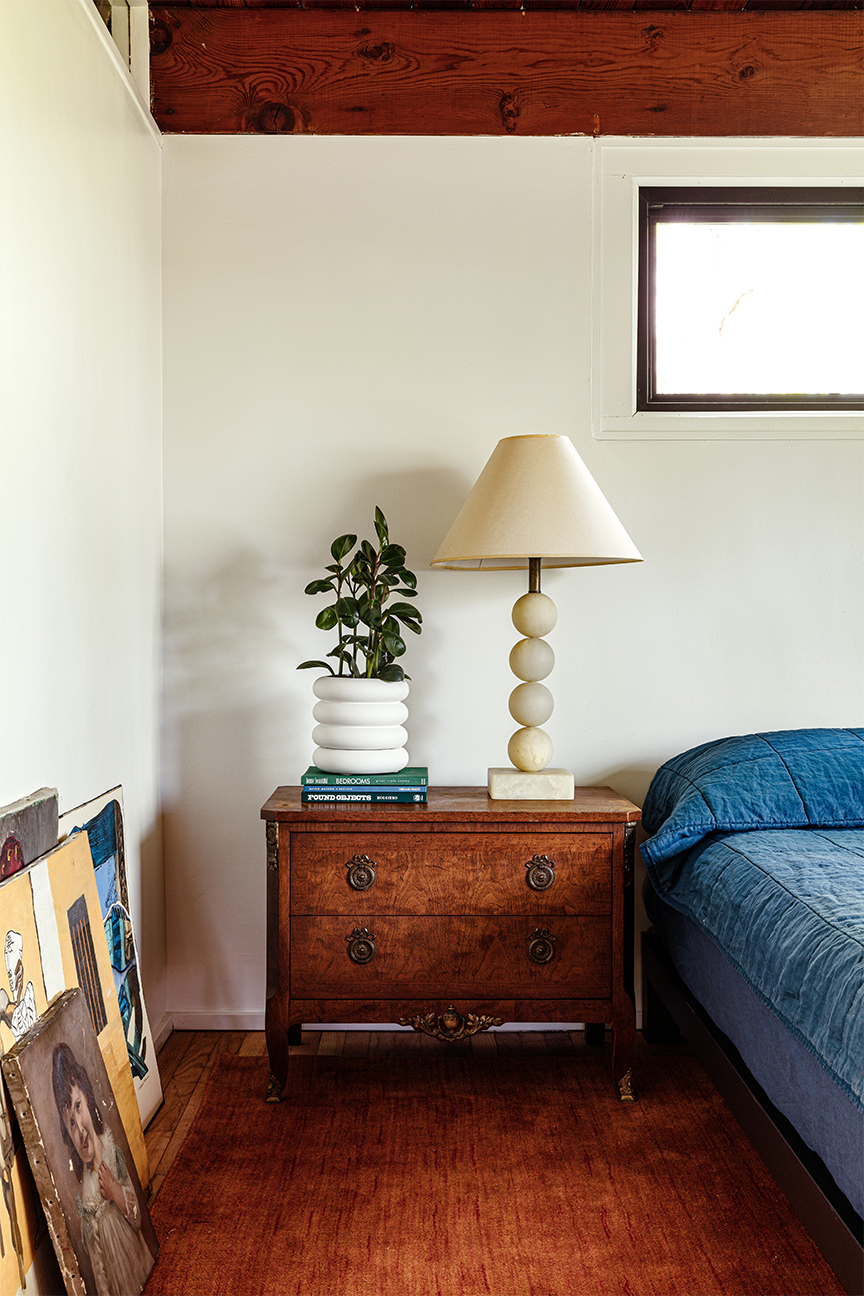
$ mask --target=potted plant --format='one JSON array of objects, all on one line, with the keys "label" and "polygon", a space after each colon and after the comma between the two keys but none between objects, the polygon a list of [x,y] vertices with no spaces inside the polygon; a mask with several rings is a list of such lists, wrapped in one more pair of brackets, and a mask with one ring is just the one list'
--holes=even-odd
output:
[{"label": "potted plant", "polygon": [[315,617],[318,629],[337,632],[337,642],[324,659],[303,661],[297,669],[322,668],[328,673],[316,680],[312,688],[319,700],[312,713],[316,720],[314,764],[328,772],[366,774],[396,771],[408,764],[407,733],[402,724],[408,713],[404,700],[408,693],[408,678],[398,660],[407,651],[403,631],[421,634],[422,616],[416,606],[403,600],[416,598],[416,576],[405,565],[406,549],[390,542],[388,525],[382,510],[376,506],[374,523],[378,544],[363,540],[358,547],[356,534],[338,536],[329,549],[333,562],[326,567],[328,577],[310,582],[304,591],[307,595],[331,594],[336,597]]}]

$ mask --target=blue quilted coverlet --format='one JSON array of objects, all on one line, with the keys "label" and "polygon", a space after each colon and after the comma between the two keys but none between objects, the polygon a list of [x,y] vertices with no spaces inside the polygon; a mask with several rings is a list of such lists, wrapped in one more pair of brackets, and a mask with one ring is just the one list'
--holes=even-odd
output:
[{"label": "blue quilted coverlet", "polygon": [[806,1046],[858,1107],[864,1109],[864,729],[773,732],[726,739],[694,749],[665,764],[652,783],[643,812],[643,825],[652,836],[641,848],[653,888],[672,906],[699,924],[748,984]]}]

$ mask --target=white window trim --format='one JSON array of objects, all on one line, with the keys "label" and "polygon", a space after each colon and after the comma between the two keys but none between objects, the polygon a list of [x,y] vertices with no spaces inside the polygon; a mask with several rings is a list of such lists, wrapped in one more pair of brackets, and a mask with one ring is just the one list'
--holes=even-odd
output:
[{"label": "white window trim", "polygon": [[829,186],[860,185],[864,179],[864,141],[857,139],[807,141],[799,139],[637,139],[610,136],[595,143],[594,169],[592,432],[597,440],[864,439],[864,412],[836,411],[791,412],[773,410],[714,413],[636,411],[636,339],[638,316],[638,193],[640,186]]}]

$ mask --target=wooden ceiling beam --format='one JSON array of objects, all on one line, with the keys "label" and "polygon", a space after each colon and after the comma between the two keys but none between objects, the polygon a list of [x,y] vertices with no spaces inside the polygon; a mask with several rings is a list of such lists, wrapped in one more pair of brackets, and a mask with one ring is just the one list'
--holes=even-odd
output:
[{"label": "wooden ceiling beam", "polygon": [[363,8],[203,5],[151,5],[152,106],[159,127],[166,133],[267,133],[473,135],[834,136],[864,135],[864,17],[860,11],[672,9],[634,12],[548,9]]}]

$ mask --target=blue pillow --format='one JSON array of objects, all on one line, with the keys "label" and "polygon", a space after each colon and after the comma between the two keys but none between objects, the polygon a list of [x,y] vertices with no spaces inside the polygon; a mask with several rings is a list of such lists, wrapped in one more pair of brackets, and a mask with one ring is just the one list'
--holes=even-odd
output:
[{"label": "blue pillow", "polygon": [[662,765],[652,781],[643,810],[642,825],[652,837],[640,848],[650,863],[656,864],[688,849],[712,832],[807,827],[844,828],[864,826],[864,729],[811,729],[773,732],[726,738],[691,749]]}]

